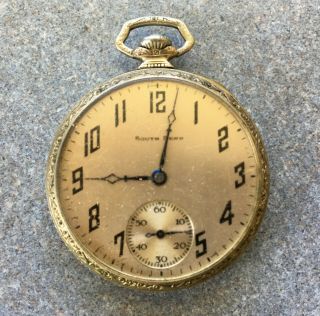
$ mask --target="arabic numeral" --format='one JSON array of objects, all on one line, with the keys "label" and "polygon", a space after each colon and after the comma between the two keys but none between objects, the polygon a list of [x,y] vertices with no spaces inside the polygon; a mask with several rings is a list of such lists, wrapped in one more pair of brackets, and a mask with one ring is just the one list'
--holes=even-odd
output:
[{"label": "arabic numeral", "polygon": [[226,223],[227,221],[230,226],[232,223],[232,219],[234,216],[234,215],[231,210],[232,210],[232,205],[231,200],[229,200],[226,205],[220,219],[220,224]]},{"label": "arabic numeral", "polygon": [[150,92],[150,113],[165,113],[166,109],[166,107],[164,103],[166,99],[166,92],[164,91],[158,91],[154,92]]},{"label": "arabic numeral", "polygon": [[195,101],[194,104],[194,123],[195,125],[198,124],[198,101]]},{"label": "arabic numeral", "polygon": [[176,220],[176,225],[184,225],[186,221],[185,220],[184,218],[179,218],[177,219]]},{"label": "arabic numeral", "polygon": [[154,213],[165,213],[166,212],[166,208],[167,207],[163,206],[158,207],[160,206],[155,206],[154,209]]},{"label": "arabic numeral", "polygon": [[139,219],[135,220],[135,225],[138,226],[146,226],[148,222],[147,221],[143,219],[144,220],[137,220]]},{"label": "arabic numeral", "polygon": [[219,137],[218,141],[218,145],[219,153],[223,152],[225,150],[229,147],[229,142],[227,141],[228,137],[228,126],[224,126],[218,130],[218,137]]},{"label": "arabic numeral", "polygon": [[76,194],[83,190],[83,167],[79,167],[79,168],[72,171],[72,183],[76,185],[72,190],[73,194]]},{"label": "arabic numeral", "polygon": [[143,243],[138,245],[137,244],[136,249],[141,250],[146,250],[147,248],[147,244]]},{"label": "arabic numeral", "polygon": [[240,179],[237,179],[235,182],[235,188],[238,188],[245,184],[245,164],[246,163],[242,162],[241,163],[234,167],[234,172],[238,174],[240,177]]},{"label": "arabic numeral", "polygon": [[184,242],[175,242],[173,248],[174,249],[185,249],[187,246],[188,245]]},{"label": "arabic numeral", "polygon": [[196,253],[196,258],[200,257],[207,253],[207,243],[205,238],[201,239],[200,237],[204,235],[205,235],[205,231],[201,231],[195,235],[195,243],[197,247],[201,247],[201,249],[199,251],[197,248]]},{"label": "arabic numeral", "polygon": [[119,106],[118,102],[116,105],[115,103],[115,127],[118,127],[120,123],[120,122],[125,123],[127,118],[126,111],[126,100],[122,100],[122,102]]},{"label": "arabic numeral", "polygon": [[89,233],[90,233],[98,228],[99,228],[100,222],[99,205],[100,204],[96,204],[90,208],[89,211]]},{"label": "arabic numeral", "polygon": [[100,148],[100,127],[99,125],[91,129],[89,133],[87,132],[85,133],[84,138],[84,153],[85,157],[89,155],[87,154],[91,154],[96,151]]},{"label": "arabic numeral", "polygon": [[168,261],[168,257],[166,256],[156,256],[156,263],[164,263]]},{"label": "arabic numeral", "polygon": [[[115,245],[119,244],[119,257],[123,255],[124,241],[125,233],[126,232],[122,231],[121,232],[115,235],[114,238],[114,243]],[[120,243],[119,241],[120,238]]]}]

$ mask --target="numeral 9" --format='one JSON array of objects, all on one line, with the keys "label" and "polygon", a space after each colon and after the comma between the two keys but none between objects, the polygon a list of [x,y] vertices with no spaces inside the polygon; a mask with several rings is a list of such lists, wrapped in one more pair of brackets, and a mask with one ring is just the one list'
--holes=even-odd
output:
[{"label": "numeral 9", "polygon": [[77,169],[76,168],[73,172],[72,170],[72,182],[73,184],[77,184],[77,187],[73,187],[72,191],[74,195],[75,194],[81,191],[82,191],[83,187],[83,168],[81,167]]}]

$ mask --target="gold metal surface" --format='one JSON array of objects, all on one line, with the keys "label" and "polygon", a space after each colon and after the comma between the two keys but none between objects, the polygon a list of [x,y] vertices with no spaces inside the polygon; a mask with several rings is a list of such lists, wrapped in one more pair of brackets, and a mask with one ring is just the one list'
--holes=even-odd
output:
[{"label": "gold metal surface", "polygon": [[[158,68],[160,67],[173,68],[172,64],[168,61],[172,58],[180,56],[190,50],[194,44],[194,39],[192,35],[185,24],[180,20],[168,17],[163,17],[156,16],[152,17],[144,17],[128,21],[123,26],[116,40],[116,47],[123,53],[130,57],[142,60],[143,62],[138,68]],[[156,25],[169,26],[178,29],[185,41],[184,45],[178,49],[174,47],[169,39],[163,36],[157,35],[151,35],[143,40],[140,47],[133,49],[125,45],[125,40],[129,37],[130,31],[136,28],[144,26],[149,26],[151,25]]]},{"label": "gold metal surface", "polygon": [[[81,261],[103,277],[129,287],[142,289],[163,290],[189,286],[216,273],[237,257],[256,231],[266,208],[269,184],[267,158],[259,132],[247,113],[224,87],[215,81],[179,70],[163,69],[144,69],[121,75],[97,87],[78,103],[59,128],[49,156],[46,185],[50,211],[60,235],[70,249]],[[177,264],[164,268],[154,268],[140,262],[132,254],[125,241],[123,247],[123,254],[119,257],[120,233],[125,234],[129,218],[142,205],[155,200],[171,202],[185,210],[193,224],[194,240],[189,252]],[[150,181],[122,181],[112,184],[104,181],[84,180],[82,192],[72,194],[75,185],[72,179],[73,171],[82,166],[84,171],[84,178],[104,177],[115,172],[116,176],[150,174],[157,168],[168,122],[168,114],[172,108],[177,88],[179,92],[176,107],[176,121],[172,127],[169,143],[165,169],[168,174],[168,182],[159,187]],[[86,133],[99,125],[101,138],[98,149],[86,157],[85,147]],[[159,91],[166,91],[165,112],[150,113],[150,95]],[[98,228],[88,233],[88,209],[99,204],[100,220]],[[219,135],[218,130],[227,125],[229,129],[228,137],[229,147],[221,153],[218,149]],[[235,170],[240,161],[245,164],[246,184],[236,189],[234,185],[240,176]],[[230,199],[234,215],[231,226],[228,222],[220,223],[221,215]],[[115,107],[126,100],[126,117],[121,116],[121,107]],[[115,126],[115,108],[120,111],[116,128]],[[198,102],[197,124],[195,124],[195,102]],[[201,255],[204,249],[202,242],[205,236],[206,242],[206,255]],[[96,215],[95,208],[90,215]]]}]

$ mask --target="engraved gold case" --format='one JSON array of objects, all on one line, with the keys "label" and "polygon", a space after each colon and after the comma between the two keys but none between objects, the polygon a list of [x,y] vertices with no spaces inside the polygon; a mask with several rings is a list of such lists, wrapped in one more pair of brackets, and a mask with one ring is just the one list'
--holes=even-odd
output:
[{"label": "engraved gold case", "polygon": [[[247,113],[222,85],[205,77],[174,69],[168,60],[184,53],[192,47],[193,39],[184,23],[176,19],[160,17],[151,17],[129,21],[123,28],[117,40],[117,47],[126,54],[143,61],[140,69],[118,76],[97,87],[80,100],[59,128],[49,156],[46,186],[51,214],[58,231],[68,247],[81,261],[103,277],[129,287],[142,289],[163,290],[189,286],[218,272],[237,256],[257,230],[267,204],[269,180],[266,154],[259,132]],[[135,51],[123,45],[132,28],[153,24],[177,27],[186,40],[185,45],[179,49],[174,48],[168,38],[159,35],[146,37]]]}]

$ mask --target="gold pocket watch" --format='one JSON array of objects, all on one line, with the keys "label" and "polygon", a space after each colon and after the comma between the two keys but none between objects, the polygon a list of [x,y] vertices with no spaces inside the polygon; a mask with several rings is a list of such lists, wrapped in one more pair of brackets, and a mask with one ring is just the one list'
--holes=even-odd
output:
[{"label": "gold pocket watch", "polygon": [[[171,58],[180,56],[192,48],[194,40],[183,21],[166,17],[143,17],[125,23],[116,41],[117,48],[128,56],[142,60],[139,69],[116,77],[98,86],[79,101],[60,126],[53,143],[48,162],[46,186],[50,211],[57,229],[65,243],[80,261],[105,278],[131,288],[158,290],[174,289],[192,285],[215,274],[237,257],[256,231],[266,208],[269,182],[267,158],[259,132],[248,114],[226,88],[214,80],[176,69],[168,62]],[[176,49],[168,37],[157,35],[145,37],[138,48],[132,49],[124,44],[132,29],[150,25],[170,26],[179,30],[185,41],[182,47]]]}]

